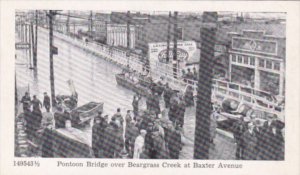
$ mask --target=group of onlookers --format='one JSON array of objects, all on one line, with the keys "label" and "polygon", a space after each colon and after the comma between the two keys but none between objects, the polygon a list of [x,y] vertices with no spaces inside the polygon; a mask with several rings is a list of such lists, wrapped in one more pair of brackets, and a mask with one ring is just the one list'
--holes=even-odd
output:
[{"label": "group of onlookers", "polygon": [[283,127],[284,129],[284,124],[276,118],[276,115],[272,114],[267,114],[267,121],[263,122],[258,119],[249,119],[248,121],[246,117],[241,117],[238,122],[235,123],[232,128],[236,144],[236,159],[249,160],[283,160],[284,150],[284,139],[282,131]]}]

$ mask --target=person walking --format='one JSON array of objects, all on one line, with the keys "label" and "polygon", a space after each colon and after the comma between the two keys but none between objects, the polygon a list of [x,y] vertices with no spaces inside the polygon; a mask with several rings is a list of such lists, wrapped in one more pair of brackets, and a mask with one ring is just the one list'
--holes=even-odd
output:
[{"label": "person walking", "polygon": [[41,111],[42,105],[41,101],[35,96],[37,95],[34,95],[33,97],[33,101],[32,99],[31,103],[33,107],[33,111]]},{"label": "person walking", "polygon": [[50,98],[47,94],[47,92],[44,92],[44,96],[43,105],[48,113],[49,111],[50,113],[50,106],[51,106],[50,102]]},{"label": "person walking", "polygon": [[23,107],[23,112],[27,111],[31,111],[30,110],[31,99],[28,92],[25,92],[25,94],[22,98],[20,102],[22,103]]}]

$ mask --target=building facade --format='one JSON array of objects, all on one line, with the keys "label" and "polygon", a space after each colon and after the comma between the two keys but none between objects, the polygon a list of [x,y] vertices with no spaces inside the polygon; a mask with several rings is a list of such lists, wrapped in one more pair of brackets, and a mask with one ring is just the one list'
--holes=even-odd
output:
[{"label": "building facade", "polygon": [[[127,25],[125,24],[107,24],[107,39],[106,41],[108,45],[113,46],[127,47]],[[129,44],[131,49],[134,49],[135,47],[135,27],[132,25],[130,25],[130,39]]]},{"label": "building facade", "polygon": [[229,54],[229,75],[230,81],[252,86],[254,89],[266,91],[271,93],[274,95],[283,97],[285,92],[285,36],[278,36],[267,34],[266,31],[260,30],[244,30],[240,33],[235,33],[233,32],[229,33],[231,40],[231,45],[228,52]]}]

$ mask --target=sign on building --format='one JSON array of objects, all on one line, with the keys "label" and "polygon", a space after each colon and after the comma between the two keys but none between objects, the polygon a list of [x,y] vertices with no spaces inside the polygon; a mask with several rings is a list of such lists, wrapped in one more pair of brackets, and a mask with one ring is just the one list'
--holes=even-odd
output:
[{"label": "sign on building", "polygon": [[15,45],[15,49],[20,50],[26,49],[24,50],[29,49],[30,49],[30,44],[28,43],[16,43]]},{"label": "sign on building", "polygon": [[[173,42],[170,42],[169,57],[169,61],[167,64],[167,43],[165,42],[161,42],[157,43],[149,43],[148,46],[149,47],[148,52],[150,64],[151,72],[155,73],[159,72],[164,76],[172,76],[173,74],[173,69],[172,65],[173,59],[173,49],[174,45]],[[196,43],[195,41],[178,41],[177,46],[177,54],[178,68],[178,72],[179,76],[181,74],[181,70],[185,68],[187,62],[189,62],[193,60],[199,60],[199,51],[197,50]]]}]

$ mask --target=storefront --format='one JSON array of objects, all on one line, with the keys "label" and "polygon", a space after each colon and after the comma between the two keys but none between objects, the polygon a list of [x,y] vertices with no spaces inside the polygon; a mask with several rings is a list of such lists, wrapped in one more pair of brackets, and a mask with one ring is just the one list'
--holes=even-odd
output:
[{"label": "storefront", "polygon": [[243,31],[242,34],[234,33],[230,33],[232,40],[231,47],[229,50],[229,67],[230,81],[250,86],[253,88],[269,92],[277,96],[284,97],[285,71],[285,38],[281,37],[277,37],[270,35],[265,35],[265,31]]}]

